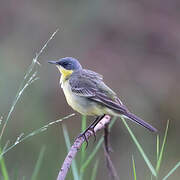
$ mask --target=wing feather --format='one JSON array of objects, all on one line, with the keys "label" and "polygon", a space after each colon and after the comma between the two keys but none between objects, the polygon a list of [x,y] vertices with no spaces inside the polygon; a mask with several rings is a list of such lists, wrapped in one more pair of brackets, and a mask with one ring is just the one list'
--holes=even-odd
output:
[{"label": "wing feather", "polygon": [[120,113],[126,112],[127,108],[122,104],[120,100],[116,95],[116,93],[109,88],[102,80],[102,76],[99,74],[89,70],[84,70],[85,69],[75,72],[74,77],[73,75],[71,79],[70,77],[69,84],[70,82],[72,92],[79,96],[82,96],[87,97],[92,100],[96,102],[104,105],[114,110],[116,110]]}]

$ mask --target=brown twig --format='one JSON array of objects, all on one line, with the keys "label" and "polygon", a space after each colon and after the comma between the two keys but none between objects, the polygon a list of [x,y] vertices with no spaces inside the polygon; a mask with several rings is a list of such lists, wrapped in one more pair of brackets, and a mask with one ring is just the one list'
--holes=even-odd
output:
[{"label": "brown twig", "polygon": [[[66,177],[68,171],[72,163],[72,161],[75,157],[77,153],[77,151],[78,151],[85,140],[84,137],[78,137],[73,144],[70,149],[66,157],[60,170],[58,175],[57,180],[64,180]],[[108,124],[110,122],[111,118],[109,115],[107,115],[95,126],[94,131],[95,133],[100,130],[104,128],[106,124]],[[90,131],[87,131],[85,135],[87,139],[88,138],[90,138],[88,137],[93,136],[93,132],[89,130]]]},{"label": "brown twig", "polygon": [[107,167],[109,174],[109,179],[112,180],[119,180],[119,177],[118,176],[115,168],[110,157],[111,147],[110,148],[109,137],[109,128],[108,124],[106,124],[104,130],[104,152],[106,161]]}]

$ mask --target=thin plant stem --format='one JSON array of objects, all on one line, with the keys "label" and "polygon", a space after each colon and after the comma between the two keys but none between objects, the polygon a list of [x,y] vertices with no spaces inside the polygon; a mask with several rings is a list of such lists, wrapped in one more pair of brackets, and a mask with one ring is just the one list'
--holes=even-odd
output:
[{"label": "thin plant stem", "polygon": [[0,142],[2,137],[8,122],[9,121],[13,111],[19,99],[23,93],[26,88],[33,82],[34,82],[33,78],[38,79],[36,78],[35,77],[37,73],[38,72],[33,73],[33,74],[29,79],[28,81],[27,79],[30,74],[34,69],[36,64],[40,65],[40,64],[37,59],[39,58],[39,57],[43,52],[48,44],[53,38],[58,31],[60,29],[57,29],[50,37],[38,53],[36,53],[36,55],[31,64],[26,72],[26,73],[23,80],[20,85],[19,88],[19,89],[14,99],[10,109],[8,113],[7,117],[2,127],[2,129],[0,135]]},{"label": "thin plant stem", "polygon": [[46,147],[45,149],[45,147],[44,145],[41,149],[41,151],[40,151],[38,159],[35,166],[34,171],[32,175],[31,180],[37,180],[37,178],[40,168],[42,164],[43,159]]},{"label": "thin plant stem", "polygon": [[150,170],[152,174],[156,177],[157,177],[157,174],[155,169],[152,165],[152,164],[145,153],[143,149],[139,143],[135,136],[128,125],[123,117],[121,117],[122,120],[130,135],[138,149],[143,158]]},{"label": "thin plant stem", "polygon": [[[85,157],[86,153],[86,145],[84,142],[81,147],[81,157],[80,164],[81,166],[84,162]],[[86,128],[87,124],[86,126],[87,122],[87,117],[86,116],[82,116],[82,124],[81,131],[84,132]],[[84,171],[81,171],[80,174],[80,180],[82,180],[83,179]]]},{"label": "thin plant stem", "polygon": [[[3,179],[5,180],[9,180],[9,176],[8,173],[4,159],[5,158],[1,158],[0,161],[1,170]],[[2,151],[0,147],[0,155]]]},{"label": "thin plant stem", "polygon": [[162,180],[167,180],[168,177],[173,174],[176,169],[180,167],[180,160],[169,172]]},{"label": "thin plant stem", "polygon": [[132,160],[133,170],[134,180],[137,180],[136,172],[135,161],[134,160],[134,156],[132,156]]},{"label": "thin plant stem", "polygon": [[98,167],[99,163],[99,159],[97,159],[95,163],[92,171],[91,180],[96,180],[97,172]]},{"label": "thin plant stem", "polygon": [[158,159],[156,167],[156,171],[158,174],[162,160],[163,152],[164,154],[164,149],[166,142],[168,130],[169,125],[169,121],[168,119],[167,124],[164,137],[163,142],[160,153]]},{"label": "thin plant stem", "polygon": [[40,128],[35,130],[27,135],[23,137],[24,134],[23,133],[19,134],[21,135],[17,137],[17,139],[14,144],[13,144],[6,148],[4,148],[0,155],[0,160],[4,154],[5,154],[10,150],[14,148],[17,144],[21,143],[27,139],[31,137],[47,130],[47,128],[48,128],[53,125],[63,121],[64,120],[71,117],[75,115],[76,114],[71,114],[67,116],[58,120],[51,122],[48,124]]}]

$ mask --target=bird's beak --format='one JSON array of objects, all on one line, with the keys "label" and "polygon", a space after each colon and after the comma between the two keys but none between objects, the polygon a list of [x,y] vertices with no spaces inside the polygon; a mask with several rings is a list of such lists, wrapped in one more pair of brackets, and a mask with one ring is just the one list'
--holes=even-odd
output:
[{"label": "bird's beak", "polygon": [[48,63],[57,65],[59,63],[56,61],[48,61]]}]

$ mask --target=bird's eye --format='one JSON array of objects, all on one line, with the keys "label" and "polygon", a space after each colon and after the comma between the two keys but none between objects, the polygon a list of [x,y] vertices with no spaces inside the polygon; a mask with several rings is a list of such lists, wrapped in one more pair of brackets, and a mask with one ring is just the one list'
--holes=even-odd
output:
[{"label": "bird's eye", "polygon": [[68,64],[68,62],[64,62],[63,65],[63,66],[67,66]]}]

